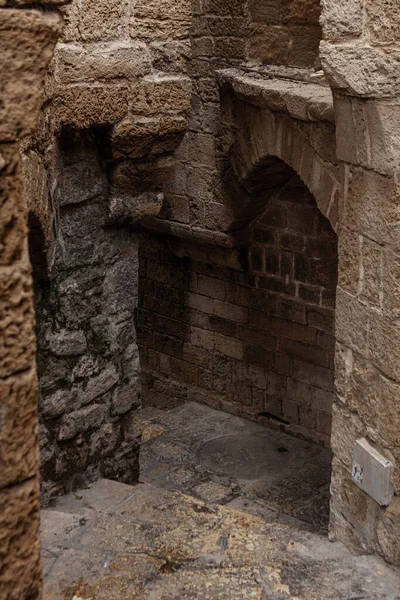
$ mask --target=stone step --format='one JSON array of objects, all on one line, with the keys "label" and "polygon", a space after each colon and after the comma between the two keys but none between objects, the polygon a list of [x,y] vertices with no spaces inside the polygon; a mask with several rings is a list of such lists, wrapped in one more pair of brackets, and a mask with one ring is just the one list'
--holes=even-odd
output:
[{"label": "stone step", "polygon": [[278,523],[271,523],[257,517],[223,506],[209,505],[192,497],[146,484],[131,486],[109,480],[101,479],[86,489],[64,496],[55,506],[42,511],[42,537],[45,583],[44,598],[54,600],[179,600],[234,600],[238,599],[281,600],[400,600],[400,573],[377,557],[352,555],[341,543],[330,543],[327,538]]}]

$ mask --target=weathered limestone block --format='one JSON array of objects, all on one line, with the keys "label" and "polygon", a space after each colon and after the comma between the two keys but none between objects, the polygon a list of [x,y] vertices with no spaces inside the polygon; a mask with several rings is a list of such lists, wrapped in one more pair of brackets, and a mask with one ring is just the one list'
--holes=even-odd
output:
[{"label": "weathered limestone block", "polygon": [[400,308],[398,300],[400,296],[400,257],[397,252],[393,252],[390,248],[386,248],[383,252],[382,267],[382,306],[383,310],[387,315],[395,320],[400,317]]},{"label": "weathered limestone block", "polygon": [[380,100],[368,101],[360,100],[349,97],[341,97],[335,96],[335,103],[337,148],[337,157],[341,160],[354,164],[361,165],[381,173],[393,173],[399,166],[400,144],[400,135],[396,126],[400,119],[400,105],[398,100]]},{"label": "weathered limestone block", "polygon": [[168,19],[173,20],[190,22],[192,17],[192,4],[187,0],[164,0],[136,0],[134,8],[134,16],[138,19],[150,19],[162,21]]},{"label": "weathered limestone block", "polygon": [[190,78],[182,75],[150,75],[143,78],[133,89],[130,99],[130,106],[133,113],[150,116],[168,113],[179,113],[188,114],[191,106],[192,88],[192,84]]},{"label": "weathered limestone block", "polygon": [[32,370],[18,376],[0,381],[0,412],[1,418],[0,471],[0,488],[37,476],[39,467],[38,441],[36,400],[37,396],[37,380],[36,371]]},{"label": "weathered limestone block", "polygon": [[31,215],[34,214],[41,226],[45,239],[50,241],[52,233],[51,229],[53,217],[51,207],[49,200],[48,178],[43,159],[39,154],[31,149],[27,150],[22,147],[21,152],[22,171],[24,191],[24,200]]},{"label": "weathered limestone block", "polygon": [[22,196],[22,184],[18,144],[0,144],[0,265],[7,265],[21,258],[25,243],[26,227],[26,222],[25,207]]},{"label": "weathered limestone block", "polygon": [[132,79],[146,75],[150,70],[151,66],[149,53],[145,44],[140,42],[114,42],[106,45],[102,43],[91,45],[89,49],[84,46],[62,44],[57,46],[55,54],[55,80],[60,84],[83,83],[116,80],[123,78]]},{"label": "weathered limestone block", "polygon": [[35,350],[34,317],[30,266],[22,264],[19,270],[11,267],[0,269],[0,373],[2,377],[7,377],[16,372],[31,368]]},{"label": "weathered limestone block", "polygon": [[110,219],[119,223],[127,222],[133,224],[139,222],[146,217],[155,217],[159,214],[162,207],[164,196],[161,192],[147,192],[134,196],[131,194],[118,194],[118,190],[111,194],[110,203]]},{"label": "weathered limestone block", "polygon": [[369,34],[370,39],[373,44],[385,44],[398,43],[400,36],[400,17],[397,0],[366,0],[366,33]]},{"label": "weathered limestone block", "polygon": [[70,125],[78,128],[85,129],[95,125],[109,125],[119,121],[126,115],[128,108],[128,88],[125,86],[118,86],[108,87],[102,86],[88,87],[83,85],[73,87],[56,89],[52,101],[52,115],[57,122],[63,125]]},{"label": "weathered limestone block", "polygon": [[344,0],[340,2],[336,0],[321,0],[322,12],[320,19],[324,40],[337,41],[348,38],[356,38],[362,35],[363,19],[363,0]]},{"label": "weathered limestone block", "polygon": [[162,158],[153,161],[137,162],[133,160],[119,161],[112,173],[112,182],[114,189],[113,194],[116,198],[121,195],[130,194],[134,195],[145,193],[150,190],[161,190],[168,181],[173,165],[172,158],[163,156]]},{"label": "weathered limestone block", "polygon": [[357,297],[351,295],[338,287],[336,295],[336,324],[335,328],[336,334],[336,339],[362,354],[366,354],[368,347],[368,331],[366,326],[370,314],[366,306],[360,303]]},{"label": "weathered limestone block", "polygon": [[[288,64],[288,51],[291,40],[291,36],[287,27],[283,27],[279,25],[275,26],[267,26],[255,24],[252,27],[250,42],[248,49],[248,58],[264,64]],[[298,66],[303,66],[301,62]]]},{"label": "weathered limestone block", "polygon": [[355,167],[347,166],[345,170],[345,191],[343,220],[349,229],[357,231],[378,242],[388,244],[394,251],[400,251],[400,184],[394,179],[369,170]]},{"label": "weathered limestone block", "polygon": [[18,485],[9,487],[0,491],[0,563],[2,567],[0,571],[0,596],[8,600],[19,600],[27,598],[35,599],[40,597],[41,579],[41,572],[39,538],[39,487],[38,480],[34,478]]},{"label": "weathered limestone block", "polygon": [[396,565],[400,564],[400,549],[399,538],[400,516],[400,499],[396,496],[377,524],[376,532],[377,548],[380,554],[381,554],[391,563]]},{"label": "weathered limestone block", "polygon": [[43,80],[58,37],[61,31],[62,21],[59,14],[34,10],[27,10],[7,9],[0,12],[0,51],[2,58],[0,68],[0,79],[2,83],[2,101],[0,109],[0,141],[13,141],[24,135],[31,134],[35,128],[38,114],[43,98]]},{"label": "weathered limestone block", "polygon": [[[335,45],[323,40],[320,45],[320,57],[324,71],[332,87],[354,96],[381,98],[398,96],[400,92],[400,50],[396,47],[374,47],[363,45]],[[382,77],[377,77],[376,73],[383,73]]]},{"label": "weathered limestone block", "polygon": [[139,117],[132,119],[127,119],[116,125],[111,134],[111,141],[114,158],[144,159],[146,156],[149,160],[159,154],[172,153],[178,146],[186,130],[186,119],[178,116],[155,118]]},{"label": "weathered limestone block", "polygon": [[281,21],[293,24],[309,24],[318,25],[321,8],[319,2],[315,2],[315,0],[282,0],[280,8]]},{"label": "weathered limestone block", "polygon": [[79,2],[74,1],[63,10],[66,23],[62,38],[63,41],[81,41],[90,42],[116,40],[121,39],[125,31],[124,24],[124,4],[122,0],[83,0]]},{"label": "weathered limestone block", "polygon": [[360,268],[361,246],[360,234],[348,229],[343,224],[339,231],[338,242],[339,262],[338,283],[339,287],[350,294],[356,296],[359,288]]},{"label": "weathered limestone block", "polygon": [[331,446],[335,457],[343,463],[350,474],[352,469],[354,445],[355,440],[366,435],[366,426],[358,415],[352,412],[344,405],[340,402],[335,402],[332,408],[332,431]]},{"label": "weathered limestone block", "polygon": [[400,358],[400,327],[398,323],[392,319],[385,316],[378,312],[371,310],[369,313],[369,355],[371,359],[382,371],[387,376],[398,382],[400,378],[398,369]]}]

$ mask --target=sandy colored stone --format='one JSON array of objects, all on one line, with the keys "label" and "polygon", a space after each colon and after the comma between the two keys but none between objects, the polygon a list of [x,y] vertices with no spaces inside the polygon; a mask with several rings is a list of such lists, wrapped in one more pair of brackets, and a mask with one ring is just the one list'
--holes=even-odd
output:
[{"label": "sandy colored stone", "polygon": [[93,45],[88,49],[84,46],[77,46],[63,45],[56,49],[55,58],[56,63],[55,78],[60,84],[97,82],[111,80],[118,80],[122,78],[131,79],[144,76],[151,69],[148,50],[143,43],[133,41],[132,43],[116,42],[105,45],[101,43]]},{"label": "sandy colored stone", "polygon": [[400,35],[400,19],[395,0],[367,0],[366,5],[366,28],[371,37],[372,43],[385,44],[389,44],[398,42]]},{"label": "sandy colored stone", "polygon": [[0,596],[6,600],[19,600],[27,598],[35,599],[40,597],[41,577],[40,551],[39,540],[39,484],[36,478],[0,491],[0,560],[2,567],[0,571]]},{"label": "sandy colored stone", "polygon": [[174,112],[187,114],[191,106],[191,96],[192,88],[191,81],[188,77],[178,76],[147,76],[133,89],[133,93],[130,99],[130,103],[132,110],[135,114],[154,115],[161,113]]},{"label": "sandy colored stone", "polygon": [[18,371],[22,371],[31,367],[35,351],[34,320],[32,289],[32,283],[29,264],[25,264],[20,270],[10,267],[0,270],[0,372],[2,377],[7,377]]},{"label": "sandy colored stone", "polygon": [[0,162],[2,163],[0,169],[0,266],[8,265],[14,261],[21,259],[24,248],[26,232],[26,218],[24,201],[23,196],[23,187],[19,155],[19,149],[17,144],[0,144]]},{"label": "sandy colored stone", "polygon": [[334,41],[349,38],[356,38],[361,35],[363,22],[362,20],[363,10],[363,4],[362,0],[345,0],[339,3],[335,0],[321,0],[322,12],[320,19],[325,40]]},{"label": "sandy colored stone", "polygon": [[36,475],[39,467],[37,418],[37,379],[36,374],[34,370],[5,381],[0,381],[0,415],[6,416],[1,429],[0,464],[0,488],[22,481]]},{"label": "sandy colored stone", "polygon": [[1,60],[0,75],[2,82],[2,105],[0,111],[0,141],[11,141],[33,132],[43,98],[43,86],[46,70],[52,55],[57,38],[61,31],[62,20],[58,14],[49,12],[43,13],[36,10],[26,10],[9,9],[1,11],[0,18]]},{"label": "sandy colored stone", "polygon": [[[355,96],[378,98],[398,96],[400,89],[400,73],[399,68],[400,52],[395,46],[391,48],[341,44],[332,44],[326,41],[321,41],[320,52],[323,69],[332,87],[338,89]],[[377,72],[383,72],[385,77],[376,77]]]},{"label": "sandy colored stone", "polygon": [[71,125],[76,127],[85,129],[93,125],[101,125],[112,124],[118,121],[124,117],[128,108],[128,101],[127,99],[128,91],[125,86],[105,87],[101,86],[91,87],[81,85],[64,89],[60,89],[56,91],[52,100],[52,114],[56,121],[64,125]]},{"label": "sandy colored stone", "polygon": [[111,138],[112,147],[115,158],[145,159],[150,160],[157,154],[171,153],[179,144],[183,136],[186,129],[186,120],[181,117],[173,117],[171,116],[158,119],[142,117],[133,120],[129,119],[123,121],[114,127]]},{"label": "sandy colored stone", "polygon": [[66,41],[83,41],[87,42],[98,41],[106,41],[120,38],[124,31],[123,21],[124,13],[124,8],[122,0],[84,0],[81,3],[73,2],[63,10],[66,23],[62,39]]}]

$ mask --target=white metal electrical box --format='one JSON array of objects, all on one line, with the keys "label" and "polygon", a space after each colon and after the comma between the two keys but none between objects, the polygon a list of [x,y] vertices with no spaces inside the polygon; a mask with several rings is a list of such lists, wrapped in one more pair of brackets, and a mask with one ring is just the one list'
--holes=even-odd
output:
[{"label": "white metal electrical box", "polygon": [[373,498],[377,502],[382,506],[386,506],[390,504],[393,496],[393,487],[391,483],[391,479],[393,470],[393,464],[369,443],[364,437],[355,442],[352,477],[354,483]]}]

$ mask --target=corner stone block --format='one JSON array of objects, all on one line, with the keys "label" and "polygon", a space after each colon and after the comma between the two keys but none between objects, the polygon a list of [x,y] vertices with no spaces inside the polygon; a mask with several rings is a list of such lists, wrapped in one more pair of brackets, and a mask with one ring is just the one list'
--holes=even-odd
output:
[{"label": "corner stone block", "polygon": [[334,42],[348,39],[357,38],[362,35],[363,21],[363,0],[342,0],[340,3],[335,0],[321,0],[322,12],[320,19],[320,23],[322,27],[324,39]]},{"label": "corner stone block", "polygon": [[[352,95],[367,98],[374,98],[397,97],[400,93],[400,71],[399,67],[400,51],[397,47],[374,47],[363,45],[332,44],[323,40],[320,45],[320,56],[323,69],[331,86],[336,89]],[[384,73],[384,77],[377,77],[376,72]]]},{"label": "corner stone block", "polygon": [[42,104],[43,96],[44,78],[57,40],[62,28],[62,20],[59,14],[48,12],[41,12],[37,10],[9,9],[0,12],[0,52],[1,56],[0,71],[0,79],[2,83],[2,101],[0,107],[0,141],[12,141],[33,132],[36,126],[37,117]]},{"label": "corner stone block", "polygon": [[366,431],[366,427],[359,417],[355,414],[351,412],[344,406],[334,403],[332,407],[332,424],[331,445],[334,456],[340,460],[345,466],[349,474],[351,474],[353,459],[354,444],[357,439],[365,436]]},{"label": "corner stone block", "polygon": [[357,231],[376,242],[389,245],[394,250],[400,253],[400,185],[393,178],[360,168],[347,167],[345,171],[345,187],[343,220],[348,228]]}]

